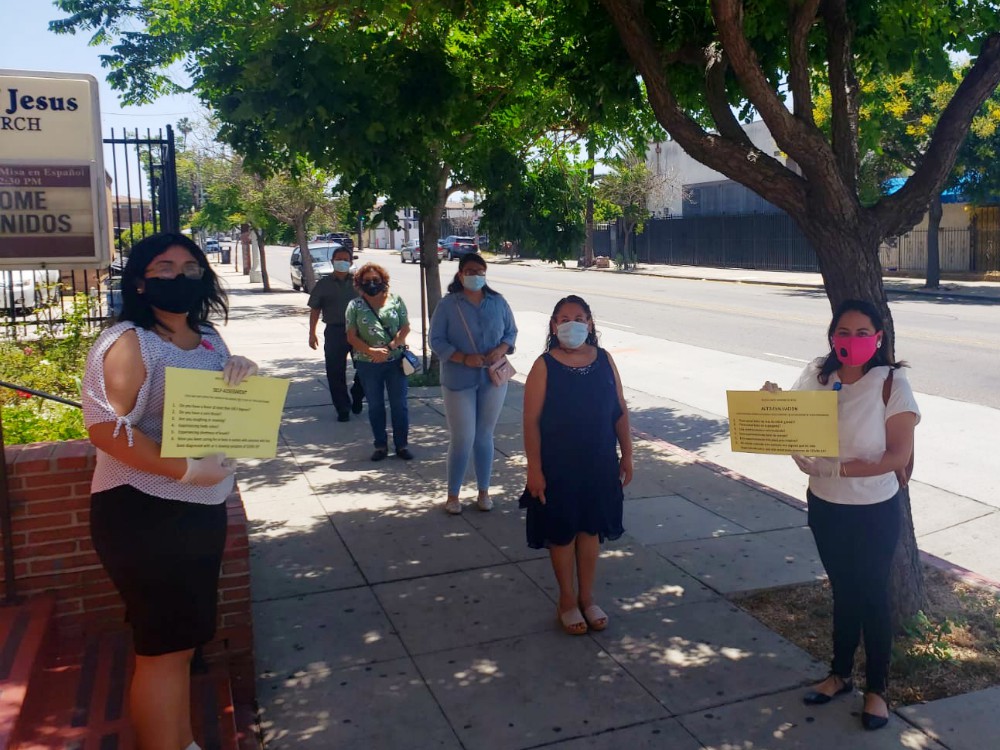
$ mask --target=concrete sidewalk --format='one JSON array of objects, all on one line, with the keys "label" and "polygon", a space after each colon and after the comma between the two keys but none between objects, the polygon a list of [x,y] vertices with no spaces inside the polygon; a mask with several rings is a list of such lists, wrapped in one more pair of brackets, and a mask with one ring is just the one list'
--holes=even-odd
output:
[{"label": "concrete sidewalk", "polygon": [[321,354],[306,347],[308,314],[301,293],[257,293],[240,274],[222,268],[231,289],[232,316],[223,333],[232,351],[258,360],[264,373],[292,379],[277,458],[242,465],[239,477],[250,525],[258,691],[266,748],[341,748],[381,750],[440,748],[664,748],[680,750],[750,748],[950,748],[954,750],[992,747],[1000,726],[989,692],[906,709],[882,732],[865,733],[859,727],[860,695],[820,709],[801,704],[802,688],[825,675],[826,668],[728,602],[728,594],[818,578],[822,573],[801,509],[768,491],[715,469],[657,440],[636,442],[636,479],[626,492],[625,537],[605,547],[599,569],[599,600],[612,618],[608,631],[573,639],[556,628],[554,584],[546,553],[527,548],[517,498],[524,484],[520,405],[523,388],[513,383],[498,426],[492,514],[474,510],[470,483],[463,516],[442,513],[447,433],[438,389],[413,389],[410,400],[412,463],[391,458],[373,465],[366,414],[337,424],[325,383]]}]

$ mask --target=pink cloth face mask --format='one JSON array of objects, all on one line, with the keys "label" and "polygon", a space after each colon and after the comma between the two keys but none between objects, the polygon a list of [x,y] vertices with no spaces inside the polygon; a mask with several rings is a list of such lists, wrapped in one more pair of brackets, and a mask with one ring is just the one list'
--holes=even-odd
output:
[{"label": "pink cloth face mask", "polygon": [[833,335],[833,349],[836,356],[843,365],[855,367],[863,366],[873,357],[880,344],[880,336]]}]

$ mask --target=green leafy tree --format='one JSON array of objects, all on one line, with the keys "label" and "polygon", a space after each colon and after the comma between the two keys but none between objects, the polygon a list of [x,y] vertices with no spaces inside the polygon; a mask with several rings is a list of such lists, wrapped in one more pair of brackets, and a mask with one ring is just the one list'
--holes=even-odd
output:
[{"label": "green leafy tree", "polygon": [[668,174],[657,174],[648,167],[643,149],[632,147],[612,157],[607,161],[612,170],[598,179],[596,190],[598,198],[604,203],[615,208],[615,218],[620,218],[623,224],[624,238],[622,257],[624,268],[634,266],[635,260],[631,244],[633,233],[643,231],[645,222],[653,215],[649,207],[652,202],[662,203],[671,199],[673,193],[679,193],[681,188]]},{"label": "green leafy tree", "polygon": [[[859,137],[862,152],[860,197],[865,205],[875,204],[884,194],[883,187],[889,178],[915,172],[929,147],[940,117],[965,75],[967,66],[946,70],[943,76],[933,72],[921,73],[911,70],[898,74],[886,74],[861,83],[865,98],[859,117]],[[959,189],[973,202],[986,200],[997,193],[998,179],[995,167],[1000,128],[1000,93],[995,91],[972,120],[970,131],[958,153],[954,167],[943,185],[943,189]],[[939,231],[943,210],[940,191],[931,195],[928,212],[926,287],[937,288],[940,282]],[[830,119],[830,90],[821,88],[817,98],[817,125],[826,127]]]},{"label": "green leafy tree", "polygon": [[535,158],[527,161],[501,149],[490,155],[490,168],[484,176],[487,192],[480,204],[483,214],[479,229],[496,239],[516,242],[527,252],[544,258],[561,262],[578,253],[585,236],[584,216],[587,194],[587,165],[574,160],[574,147],[547,138],[539,143]]},{"label": "green leafy tree", "polygon": [[[116,43],[104,60],[110,71],[107,79],[131,102],[147,101],[180,88],[165,73],[174,62],[183,61],[193,89],[217,113],[221,137],[261,173],[283,170],[299,156],[340,176],[338,191],[348,196],[352,214],[368,213],[380,197],[386,199],[379,215],[368,216],[369,223],[395,221],[396,207],[413,206],[419,211],[430,311],[441,295],[435,246],[444,205],[450,194],[484,187],[490,154],[499,149],[528,161],[532,148],[551,131],[576,128],[611,110],[610,104],[598,106],[600,97],[617,103],[619,85],[634,94],[639,90],[634,75],[619,71],[615,86],[604,85],[596,93],[583,81],[577,43],[564,41],[560,23],[541,0],[525,3],[497,0],[469,3],[434,0],[418,3],[398,3],[385,0],[347,0],[338,3],[292,0],[279,5],[238,0],[199,0],[166,4],[153,0],[58,0],[57,6],[69,16],[52,24],[54,31],[92,30],[100,41]],[[577,84],[571,92],[563,83],[571,79]],[[573,108],[587,116],[574,119]]]}]

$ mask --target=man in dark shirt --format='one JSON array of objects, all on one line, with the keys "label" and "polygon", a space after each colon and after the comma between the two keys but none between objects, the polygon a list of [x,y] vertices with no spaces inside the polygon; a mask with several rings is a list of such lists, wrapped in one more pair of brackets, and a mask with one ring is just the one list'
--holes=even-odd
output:
[{"label": "man in dark shirt", "polygon": [[327,376],[333,404],[337,412],[339,422],[349,422],[349,410],[359,415],[362,410],[363,390],[356,373],[349,397],[346,380],[346,360],[352,349],[346,339],[345,312],[348,303],[359,295],[353,284],[353,277],[350,271],[352,252],[345,248],[338,248],[333,255],[334,273],[319,280],[312,290],[308,302],[310,308],[309,345],[314,350],[318,348],[317,326],[321,313],[325,328],[324,350]]}]

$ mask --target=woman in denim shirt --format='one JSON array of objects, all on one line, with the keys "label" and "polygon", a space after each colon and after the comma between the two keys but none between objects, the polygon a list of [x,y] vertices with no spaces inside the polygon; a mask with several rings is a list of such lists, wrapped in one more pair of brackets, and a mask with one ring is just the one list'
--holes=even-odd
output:
[{"label": "woman in denim shirt", "polygon": [[493,506],[489,491],[494,451],[493,432],[506,396],[507,384],[496,387],[489,377],[487,367],[514,350],[517,331],[512,312],[506,300],[486,284],[486,262],[479,254],[468,254],[460,259],[458,272],[448,288],[449,294],[441,300],[433,315],[430,331],[430,346],[441,362],[442,388],[450,439],[447,461],[448,493],[445,509],[449,514],[459,514],[463,510],[458,496],[471,455],[475,468],[478,488],[477,507],[488,512]]}]

